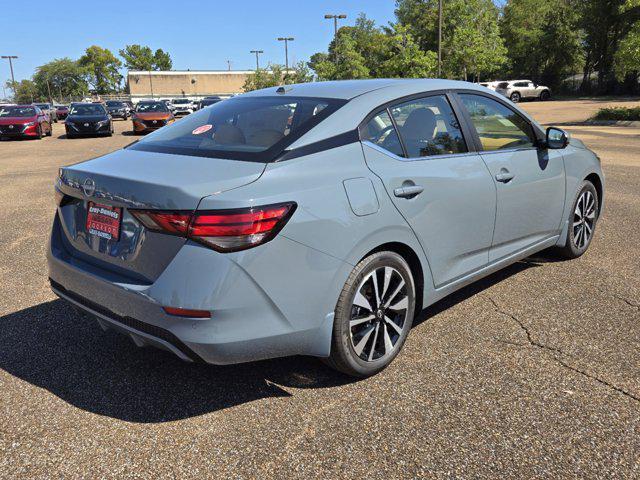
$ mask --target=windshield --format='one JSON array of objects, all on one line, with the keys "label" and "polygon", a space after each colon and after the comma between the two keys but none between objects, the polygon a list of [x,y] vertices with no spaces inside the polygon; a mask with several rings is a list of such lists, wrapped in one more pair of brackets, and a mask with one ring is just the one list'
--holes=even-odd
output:
[{"label": "windshield", "polygon": [[104,107],[100,105],[96,104],[92,104],[88,105],[76,105],[71,107],[70,114],[73,115],[85,116],[96,115],[104,115],[105,113]]},{"label": "windshield", "polygon": [[343,105],[347,101],[334,99],[303,97],[239,97],[221,102],[199,111],[172,125],[162,129],[131,146],[132,149],[166,153],[247,160],[266,162],[272,160],[289,144]]},{"label": "windshield", "polygon": [[191,103],[191,101],[187,99],[174,99],[172,102],[172,103],[177,104],[184,104]]},{"label": "windshield", "polygon": [[0,117],[31,117],[36,115],[35,107],[17,107],[13,106],[11,107],[0,107]]},{"label": "windshield", "polygon": [[124,108],[125,106],[126,105],[122,102],[114,101],[107,101],[106,104],[109,107],[115,107]]},{"label": "windshield", "polygon": [[215,99],[205,99],[201,101],[201,105],[203,106],[207,106],[212,105],[219,102],[221,100]]},{"label": "windshield", "polygon": [[36,106],[42,109],[48,109],[50,108],[49,104],[34,104],[34,106]]},{"label": "windshield", "polygon": [[157,112],[169,112],[165,104],[161,102],[156,102],[154,103],[139,103],[136,108],[136,112],[140,113]]}]

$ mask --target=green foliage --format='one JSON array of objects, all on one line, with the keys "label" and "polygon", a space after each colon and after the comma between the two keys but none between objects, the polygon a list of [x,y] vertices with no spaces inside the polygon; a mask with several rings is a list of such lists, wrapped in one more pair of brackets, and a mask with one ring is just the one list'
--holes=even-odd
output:
[{"label": "green foliage", "polygon": [[312,77],[308,68],[302,61],[290,67],[288,72],[282,65],[272,65],[267,69],[257,69],[254,74],[248,76],[243,86],[244,92],[277,86],[298,83],[303,83],[311,81]]},{"label": "green foliage", "polygon": [[510,63],[509,75],[540,78],[553,87],[557,86],[563,77],[580,69],[584,59],[582,44],[583,34],[579,27],[580,19],[578,0],[511,0],[506,4],[500,25],[505,44],[509,46],[507,55]]},{"label": "green foliage", "polygon": [[426,78],[436,76],[437,70],[437,54],[432,51],[422,51],[406,27],[398,24],[397,23],[385,38],[387,45],[384,49],[388,54],[387,59],[382,62],[379,69],[380,76],[388,78]]},{"label": "green foliage", "polygon": [[119,54],[124,60],[124,64],[127,69],[132,70],[150,71],[153,70],[170,70],[172,67],[172,61],[170,55],[161,49],[157,49],[154,54],[149,46],[134,45],[126,45],[124,49],[119,50]]},{"label": "green foliage", "polygon": [[37,93],[40,98],[56,98],[74,96],[83,96],[88,92],[87,75],[87,71],[75,61],[65,57],[61,59],[56,59],[36,68],[36,72],[33,76],[33,80]]},{"label": "green foliage", "polygon": [[[478,76],[487,76],[499,70],[506,61],[506,50],[498,26],[499,10],[491,0],[445,0],[443,4],[442,48],[443,70],[445,76],[466,79],[471,75]],[[438,51],[438,0],[396,0],[396,16],[399,21],[415,39],[422,51]]]},{"label": "green foliage", "polygon": [[122,77],[118,70],[122,65],[121,61],[115,57],[111,51],[94,45],[86,49],[85,54],[78,60],[78,64],[87,70],[88,80],[98,94],[116,93],[120,88]]},{"label": "green foliage", "polygon": [[19,82],[6,81],[6,86],[14,91],[14,102],[18,104],[28,104],[42,100],[46,97],[39,96],[36,84],[31,80],[24,79]]},{"label": "green foliage", "polygon": [[614,61],[615,67],[615,73],[618,80],[622,80],[626,77],[631,77],[636,83],[640,73],[640,22],[636,22],[632,27],[627,35],[621,41],[618,49],[615,55]]},{"label": "green foliage", "polygon": [[611,107],[609,108],[603,108],[599,110],[593,118],[597,120],[629,121],[640,121],[640,107],[633,107],[629,108],[623,107]]}]

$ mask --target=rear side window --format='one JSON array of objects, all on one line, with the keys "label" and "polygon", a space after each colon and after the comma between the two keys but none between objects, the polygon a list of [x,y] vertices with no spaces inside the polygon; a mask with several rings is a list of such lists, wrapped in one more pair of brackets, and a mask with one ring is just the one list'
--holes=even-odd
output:
[{"label": "rear side window", "polygon": [[411,158],[462,153],[468,151],[458,122],[445,96],[431,96],[406,102],[390,108],[407,151],[407,155]]},{"label": "rear side window", "polygon": [[529,148],[534,146],[535,142],[531,125],[517,113],[498,102],[487,97],[470,94],[459,94],[463,104],[469,113],[473,125],[480,139],[483,151],[492,151],[517,148]]},{"label": "rear side window", "polygon": [[219,102],[195,113],[170,126],[164,127],[130,147],[132,149],[158,152],[265,162],[270,161],[290,143],[342,106],[347,101],[334,99],[303,97],[268,97],[239,97]]},{"label": "rear side window", "polygon": [[404,156],[404,152],[395,128],[391,119],[386,110],[373,117],[366,125],[364,131],[362,131],[362,139],[370,142],[398,156]]}]

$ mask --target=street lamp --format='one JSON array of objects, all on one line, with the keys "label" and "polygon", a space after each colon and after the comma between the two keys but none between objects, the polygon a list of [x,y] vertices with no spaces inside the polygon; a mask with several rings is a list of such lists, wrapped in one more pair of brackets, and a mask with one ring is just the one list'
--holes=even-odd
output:
[{"label": "street lamp", "polygon": [[249,52],[255,54],[256,60],[256,70],[259,70],[259,54],[265,53],[261,50],[252,50]]},{"label": "street lamp", "polygon": [[290,41],[294,41],[294,37],[278,37],[277,40],[280,41],[284,41],[285,45],[285,70],[288,74],[289,67],[288,60],[288,42]]},{"label": "street lamp", "polygon": [[442,33],[443,11],[442,0],[439,0],[438,5],[438,55],[437,60],[438,78],[441,78],[442,74]]},{"label": "street lamp", "polygon": [[334,38],[337,37],[338,25],[337,27],[338,21],[338,19],[346,19],[348,15],[342,14],[325,14],[324,17],[326,19],[333,19],[334,21]]},{"label": "street lamp", "polygon": [[12,59],[16,59],[19,57],[11,55],[6,55],[8,56],[2,55],[4,56],[0,56],[0,58],[4,59],[8,59],[10,67],[12,82],[12,88],[14,91],[14,97],[15,95],[15,82],[14,73],[12,65]]}]

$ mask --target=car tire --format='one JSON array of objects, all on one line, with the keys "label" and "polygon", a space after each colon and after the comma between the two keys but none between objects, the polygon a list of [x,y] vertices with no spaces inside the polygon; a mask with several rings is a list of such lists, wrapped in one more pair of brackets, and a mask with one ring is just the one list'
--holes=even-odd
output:
[{"label": "car tire", "polygon": [[349,276],[342,290],[337,303],[335,312],[330,356],[324,360],[327,365],[345,374],[356,377],[367,377],[378,373],[390,364],[402,348],[411,327],[415,312],[415,284],[409,265],[401,256],[394,252],[382,251],[370,255],[357,264]]},{"label": "car tire", "polygon": [[50,124],[50,127],[46,135],[46,136],[51,137],[53,133],[52,131],[52,127]]},{"label": "car tire", "polygon": [[542,101],[546,101],[549,100],[551,96],[549,91],[547,90],[543,90],[540,94],[539,98],[541,102]]},{"label": "car tire", "polygon": [[598,194],[594,185],[589,181],[585,180],[580,186],[572,204],[572,208],[569,214],[569,222],[567,236],[564,246],[557,248],[556,252],[561,256],[568,259],[574,259],[579,257],[585,253],[592,241],[599,216],[600,210],[600,206]]},{"label": "car tire", "polygon": [[42,139],[42,128],[41,124],[39,124],[36,131],[36,139]]},{"label": "car tire", "polygon": [[73,134],[71,134],[67,133],[66,136],[67,139],[71,139],[75,138]]},{"label": "car tire", "polygon": [[518,92],[514,92],[509,96],[510,100],[514,103],[518,103],[521,99],[521,94]]}]

